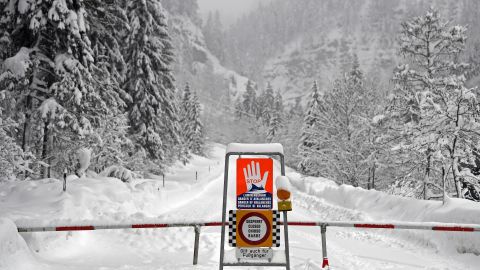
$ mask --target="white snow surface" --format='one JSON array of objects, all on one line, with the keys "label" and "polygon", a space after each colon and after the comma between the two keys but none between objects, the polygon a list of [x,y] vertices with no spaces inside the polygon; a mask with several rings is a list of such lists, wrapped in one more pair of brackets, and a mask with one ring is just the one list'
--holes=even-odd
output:
[{"label": "white snow surface", "polygon": [[90,163],[92,151],[90,148],[81,148],[77,150],[77,158],[79,163],[79,167],[78,172],[80,176],[84,176],[85,173],[90,165]]},{"label": "white snow surface", "polygon": [[287,191],[291,191],[291,186],[289,178],[286,176],[278,176],[275,182],[277,190],[278,189],[286,190]]},{"label": "white snow surface", "polygon": [[27,47],[22,47],[17,54],[11,57],[6,59],[3,63],[3,69],[6,70],[10,71],[15,77],[16,78],[21,78],[25,77],[26,74],[25,74],[28,69],[31,65],[30,53],[32,52],[32,49],[26,48]]},{"label": "white snow surface", "polygon": [[255,153],[279,153],[283,154],[283,147],[282,145],[278,143],[258,144],[235,143],[234,143],[227,144],[227,148],[226,152],[229,153],[238,153],[242,152]]},{"label": "white snow surface", "polygon": [[[199,259],[199,265],[192,266],[194,233],[192,228],[133,229],[72,232],[55,232],[17,233],[14,223],[19,227],[28,226],[125,224],[158,222],[219,221],[221,217],[225,146],[214,144],[208,158],[196,156],[185,166],[176,163],[166,175],[164,188],[161,176],[150,179],[134,179],[128,184],[114,178],[102,177],[67,180],[67,192],[62,192],[62,181],[54,179],[0,183],[0,269],[83,269],[158,269],[218,269],[220,227],[205,227],[201,229]],[[331,269],[477,269],[480,264],[480,233],[376,230],[329,227],[327,231],[327,247]],[[348,221],[355,220],[383,222],[388,221],[430,221],[480,224],[480,205],[463,200],[449,199],[446,205],[436,201],[419,201],[346,186],[339,186],[327,179],[302,176],[293,170],[287,168],[287,176],[291,179],[293,198],[293,211],[289,213],[289,221],[325,221],[329,220]],[[292,269],[321,269],[321,240],[319,227],[293,227],[289,229],[291,249]],[[233,157],[229,171],[228,209],[235,209],[235,161]],[[279,173],[279,164],[275,162],[275,178]],[[263,269],[257,266],[238,269]],[[195,180],[196,171],[199,177]]]}]

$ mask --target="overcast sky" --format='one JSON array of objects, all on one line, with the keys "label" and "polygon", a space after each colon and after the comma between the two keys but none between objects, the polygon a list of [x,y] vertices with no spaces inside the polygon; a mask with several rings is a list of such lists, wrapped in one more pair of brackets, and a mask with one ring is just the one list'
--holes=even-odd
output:
[{"label": "overcast sky", "polygon": [[227,25],[231,24],[233,22],[240,16],[251,9],[257,7],[259,2],[268,2],[268,0],[198,0],[201,15],[205,18],[209,11],[219,10],[222,19],[224,24]]}]

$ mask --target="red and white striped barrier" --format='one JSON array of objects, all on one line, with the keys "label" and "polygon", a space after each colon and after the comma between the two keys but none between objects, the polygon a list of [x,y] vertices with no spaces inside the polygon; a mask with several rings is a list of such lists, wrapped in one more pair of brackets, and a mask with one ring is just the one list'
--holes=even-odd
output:
[{"label": "red and white striped barrier", "polygon": [[[386,223],[343,222],[339,222],[335,221],[331,222],[318,222],[290,221],[287,225],[292,226],[345,227],[375,229],[395,229],[418,230],[425,230],[457,232],[480,232],[480,224],[457,224],[447,223],[425,222],[420,223],[418,222]],[[83,231],[94,230],[117,229],[132,229],[155,228],[188,227],[204,227],[221,226],[222,222],[204,222],[202,223],[189,222],[185,223],[155,223],[133,224],[95,225],[81,225],[59,226],[30,227],[26,226],[18,226],[18,232],[35,232],[58,231]]]},{"label": "red and white striped barrier", "polygon": [[359,221],[347,222],[340,222],[334,221],[332,222],[289,222],[288,225],[291,226],[311,226],[344,227],[362,228],[377,229],[396,229],[419,230],[448,231],[453,232],[480,232],[480,224],[456,224],[448,223],[426,222],[417,222],[383,223],[367,223]]},{"label": "red and white striped barrier", "polygon": [[156,223],[134,224],[125,224],[103,225],[82,225],[60,226],[31,227],[18,227],[18,232],[36,232],[59,231],[84,231],[95,230],[118,229],[135,229],[158,228],[181,227],[201,227],[220,226],[222,222],[206,222],[204,223]]},{"label": "red and white striped barrier", "polygon": [[[446,232],[480,232],[480,224],[457,224],[447,223],[425,222],[377,223],[367,223],[359,221],[347,222],[341,222],[337,221],[327,222],[293,221],[287,223],[290,226],[305,226],[320,227],[322,239],[322,256],[323,254],[322,268],[329,267],[326,244],[326,227],[347,227],[363,229],[377,229],[426,230]],[[223,222],[212,222],[194,223],[184,223],[155,223],[133,224],[95,225],[82,225],[60,226],[33,227],[23,226],[17,226],[18,232],[35,232],[58,231],[85,231],[94,230],[117,229],[135,229],[158,228],[187,227],[195,227],[195,243],[193,264],[196,265],[198,261],[198,241],[201,227],[221,226]],[[223,225],[227,226],[228,222]]]}]

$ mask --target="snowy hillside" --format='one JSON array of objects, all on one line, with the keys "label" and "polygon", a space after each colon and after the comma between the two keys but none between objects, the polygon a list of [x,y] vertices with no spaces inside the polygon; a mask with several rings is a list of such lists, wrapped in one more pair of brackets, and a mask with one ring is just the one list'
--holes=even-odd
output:
[{"label": "snowy hillside", "polygon": [[[317,81],[322,92],[331,87],[331,82],[338,78],[342,67],[346,68],[352,60],[353,54],[357,54],[358,58],[367,74],[372,75],[377,78],[382,82],[388,82],[396,63],[396,47],[393,40],[379,40],[373,36],[368,42],[361,42],[360,37],[352,36],[340,36],[337,29],[326,31],[314,36],[301,37],[298,41],[291,42],[285,51],[276,57],[270,59],[266,64],[263,73],[263,77],[265,81],[269,81],[275,89],[279,89],[287,99],[292,99],[299,96],[303,97],[306,96],[312,85],[313,79]],[[391,45],[384,46],[381,42],[386,42]]]},{"label": "snowy hillside", "polygon": [[169,14],[169,23],[178,58],[174,65],[174,70],[177,75],[177,87],[181,89],[188,83],[201,94],[200,97],[205,104],[211,104],[212,100],[206,98],[221,97],[225,103],[227,95],[237,96],[239,92],[245,91],[245,87],[248,79],[234,71],[226,68],[220,64],[219,60],[209,50],[206,45],[204,36],[198,22],[187,16],[175,14]]},{"label": "snowy hillside", "polygon": [[[66,225],[109,224],[187,221],[218,221],[221,217],[221,197],[223,182],[223,161],[225,149],[222,145],[214,145],[208,159],[196,156],[185,166],[177,164],[169,169],[164,189],[160,179],[135,180],[131,183],[125,183],[113,178],[79,179],[67,181],[67,192],[61,192],[61,180],[49,179],[0,184],[0,252],[0,269],[187,269],[215,269],[218,265],[220,236],[219,227],[201,229],[199,266],[195,267],[191,265],[193,249],[193,230],[189,228],[144,229],[68,232],[17,233],[15,226]],[[331,269],[477,269],[480,262],[480,246],[480,235],[468,233],[443,233],[439,232],[363,230],[342,228],[328,228],[327,239]],[[286,173],[292,180],[295,188],[293,192],[293,211],[290,215],[290,221],[352,220],[375,221],[428,221],[480,223],[479,205],[452,199],[443,207],[440,202],[422,201],[391,196],[378,192],[337,185],[331,181],[321,178],[304,177],[289,168]],[[293,269],[321,269],[321,246],[319,229],[311,227],[290,227],[291,254],[293,262]],[[234,207],[234,189],[229,192],[229,210]],[[230,174],[235,170],[233,159]],[[235,182],[232,176],[230,187]],[[195,182],[195,171],[199,177]]]},{"label": "snowy hillside", "polygon": [[331,82],[340,77],[341,73],[349,69],[351,64],[353,55],[357,55],[362,68],[370,79],[384,88],[389,87],[393,69],[403,57],[398,54],[398,44],[396,36],[401,29],[401,23],[407,19],[421,14],[431,7],[437,7],[453,24],[467,24],[470,45],[466,56],[475,51],[473,44],[478,43],[480,36],[478,29],[478,1],[473,0],[451,1],[440,0],[436,1],[422,0],[385,0],[339,1],[335,0],[313,1],[278,0],[272,3],[262,5],[240,20],[228,31],[227,38],[231,41],[227,50],[227,60],[237,70],[244,72],[257,81],[264,83],[271,82],[275,89],[279,89],[286,98],[291,99],[298,96],[304,97],[312,85],[313,79],[318,81],[320,89],[325,90],[331,87]]}]

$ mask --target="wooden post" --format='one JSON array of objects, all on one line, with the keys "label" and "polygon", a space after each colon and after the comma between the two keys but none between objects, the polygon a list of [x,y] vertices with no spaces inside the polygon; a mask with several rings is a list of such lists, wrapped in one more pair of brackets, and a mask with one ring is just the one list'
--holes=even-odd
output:
[{"label": "wooden post", "polygon": [[445,166],[442,166],[442,179],[443,183],[442,184],[443,188],[442,192],[443,190],[442,199],[442,203],[444,206],[445,202],[445,177],[446,173],[445,170]]},{"label": "wooden post", "polygon": [[198,179],[198,173],[196,170],[195,175],[195,181],[199,180]]},{"label": "wooden post", "polygon": [[199,246],[200,228],[201,230],[200,226],[196,225],[194,227],[195,237],[194,248],[193,265],[197,265],[198,261],[198,254]]},{"label": "wooden post", "polygon": [[163,188],[165,187],[165,176],[163,172],[162,176]]},{"label": "wooden post", "polygon": [[67,174],[67,170],[65,167],[64,174],[63,189],[64,193],[66,190],[66,180]]}]

